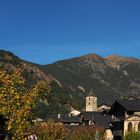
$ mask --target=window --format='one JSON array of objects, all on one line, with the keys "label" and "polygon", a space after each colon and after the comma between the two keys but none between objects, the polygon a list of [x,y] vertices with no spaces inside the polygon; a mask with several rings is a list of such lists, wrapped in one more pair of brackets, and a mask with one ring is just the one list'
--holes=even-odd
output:
[{"label": "window", "polygon": [[88,105],[90,105],[90,97],[89,100]]},{"label": "window", "polygon": [[138,131],[140,131],[140,121],[138,124]]},{"label": "window", "polygon": [[132,123],[130,121],[128,124],[128,131],[132,131]]}]

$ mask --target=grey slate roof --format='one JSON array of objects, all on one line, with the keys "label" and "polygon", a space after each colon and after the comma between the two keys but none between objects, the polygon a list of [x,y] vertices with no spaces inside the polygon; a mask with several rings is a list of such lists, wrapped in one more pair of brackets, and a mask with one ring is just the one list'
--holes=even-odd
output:
[{"label": "grey slate roof", "polygon": [[107,115],[106,116],[100,115],[95,115],[93,119],[93,120],[95,123],[97,125],[103,128],[109,128],[110,127],[110,123],[114,121],[111,116]]},{"label": "grey slate roof", "polygon": [[46,117],[48,118],[43,121],[47,121],[51,119],[55,121],[56,122],[70,123],[80,123],[81,121],[79,117],[80,116],[76,116],[62,115],[61,113],[60,118],[58,118],[58,114],[54,115],[53,115]]},{"label": "grey slate roof", "polygon": [[94,93],[92,88],[91,87],[89,94],[88,92],[88,96],[92,96],[96,97],[95,93]]},{"label": "grey slate roof", "polygon": [[121,100],[117,101],[120,105],[124,107],[127,111],[140,111],[140,99],[136,100]]},{"label": "grey slate roof", "polygon": [[109,128],[110,127],[109,124],[114,121],[110,115],[102,115],[101,112],[82,112],[84,115],[84,120],[87,121],[85,120],[90,120],[94,122],[95,122],[96,125],[103,128]]},{"label": "grey slate roof", "polygon": [[101,114],[101,112],[88,112],[85,111],[81,113],[84,114],[84,120],[93,120],[93,117],[97,115]]},{"label": "grey slate roof", "polygon": [[66,116],[61,116],[60,119],[61,122],[68,123],[80,123],[80,119],[79,116],[72,116],[64,115]]}]

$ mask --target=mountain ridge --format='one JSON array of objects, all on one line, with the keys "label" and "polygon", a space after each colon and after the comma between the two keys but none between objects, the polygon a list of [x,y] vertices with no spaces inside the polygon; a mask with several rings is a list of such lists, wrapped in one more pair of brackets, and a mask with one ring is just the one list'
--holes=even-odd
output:
[{"label": "mountain ridge", "polygon": [[[127,88],[127,84],[125,86],[125,82],[128,83],[132,77],[133,77],[132,83],[131,84],[129,83],[128,87],[134,85],[139,85],[139,80],[134,82],[134,79],[136,80],[137,77],[133,78],[134,74],[136,76],[138,72],[139,75],[140,60],[138,59],[126,57],[122,57],[117,55],[112,55],[108,57],[101,57],[95,54],[89,54],[83,56],[69,59],[55,62],[55,63],[43,66],[43,70],[51,74],[58,79],[63,83],[64,80],[67,84],[67,82],[71,83],[70,82],[68,79],[71,77],[79,79],[83,77],[82,76],[86,75],[85,79],[88,78],[89,78],[89,82],[92,78],[92,80],[96,85],[99,81],[100,83],[99,85],[105,84],[103,85],[107,87],[113,83],[115,83],[115,80],[119,83],[119,82]],[[128,90],[124,89],[119,91],[116,90],[114,89],[119,87],[111,87],[113,88],[115,94],[117,92],[118,96],[120,93],[120,96],[129,93]],[[68,77],[66,78],[62,78],[61,72],[63,73],[64,77]],[[134,91],[131,90],[130,94],[134,94]],[[60,72],[56,72],[55,70],[56,69]],[[122,78],[124,83],[122,83],[121,78]],[[78,75],[83,75],[80,77],[78,77]],[[89,89],[89,86],[88,89],[87,88],[86,93]],[[74,84],[74,82],[72,79],[71,80]],[[132,69],[135,67],[137,69]],[[67,75],[71,75],[70,77]],[[84,86],[78,85],[82,87]],[[113,76],[115,79],[112,78]],[[119,77],[116,76],[119,75]],[[119,84],[118,85],[115,86],[119,86]],[[138,89],[137,93],[139,91]]]},{"label": "mountain ridge", "polygon": [[44,116],[48,113],[60,113],[69,111],[73,108],[81,110],[85,107],[85,98],[90,90],[92,88],[98,98],[98,104],[105,102],[112,102],[116,99],[118,99],[124,96],[133,96],[140,97],[140,60],[138,59],[128,57],[124,57],[116,55],[112,55],[108,57],[102,57],[96,54],[89,54],[74,58],[58,61],[51,64],[45,65],[41,65],[32,63],[21,59],[10,52],[0,50],[0,66],[5,68],[7,71],[12,70],[19,68],[23,70],[25,79],[27,79],[29,85],[31,85],[38,80],[44,80],[48,81],[51,87],[51,93],[48,98],[48,104],[41,103],[37,109],[39,112],[39,116]]}]

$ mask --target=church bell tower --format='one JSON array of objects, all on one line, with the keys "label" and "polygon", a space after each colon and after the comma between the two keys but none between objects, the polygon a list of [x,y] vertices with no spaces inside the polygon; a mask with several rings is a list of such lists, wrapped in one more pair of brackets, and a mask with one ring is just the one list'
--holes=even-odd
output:
[{"label": "church bell tower", "polygon": [[86,98],[86,110],[87,112],[92,111],[90,112],[94,111],[98,111],[97,104],[97,96],[96,98],[95,94],[92,89],[91,89],[87,97]]}]

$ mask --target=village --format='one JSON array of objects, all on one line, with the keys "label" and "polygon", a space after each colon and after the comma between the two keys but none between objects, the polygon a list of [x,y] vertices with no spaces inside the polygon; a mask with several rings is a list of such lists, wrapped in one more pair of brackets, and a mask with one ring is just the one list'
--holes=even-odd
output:
[{"label": "village", "polygon": [[[138,99],[132,96],[127,99],[115,100],[113,104],[112,105],[106,104],[102,104],[98,106],[97,105],[97,98],[93,90],[91,90],[86,98],[86,104],[85,111],[80,111],[82,112],[75,110],[71,111],[69,114],[63,115],[59,114],[57,115],[47,119],[52,119],[57,123],[59,123],[59,125],[63,125],[67,128],[70,129],[82,127],[86,127],[87,128],[91,126],[97,126],[103,128],[105,131],[106,140],[122,140],[126,134],[133,131],[138,132],[140,132],[140,99]],[[44,122],[44,120],[40,119],[39,119],[35,121]]]},{"label": "village", "polygon": [[46,0],[0,0],[0,140],[140,140],[140,0]]}]

